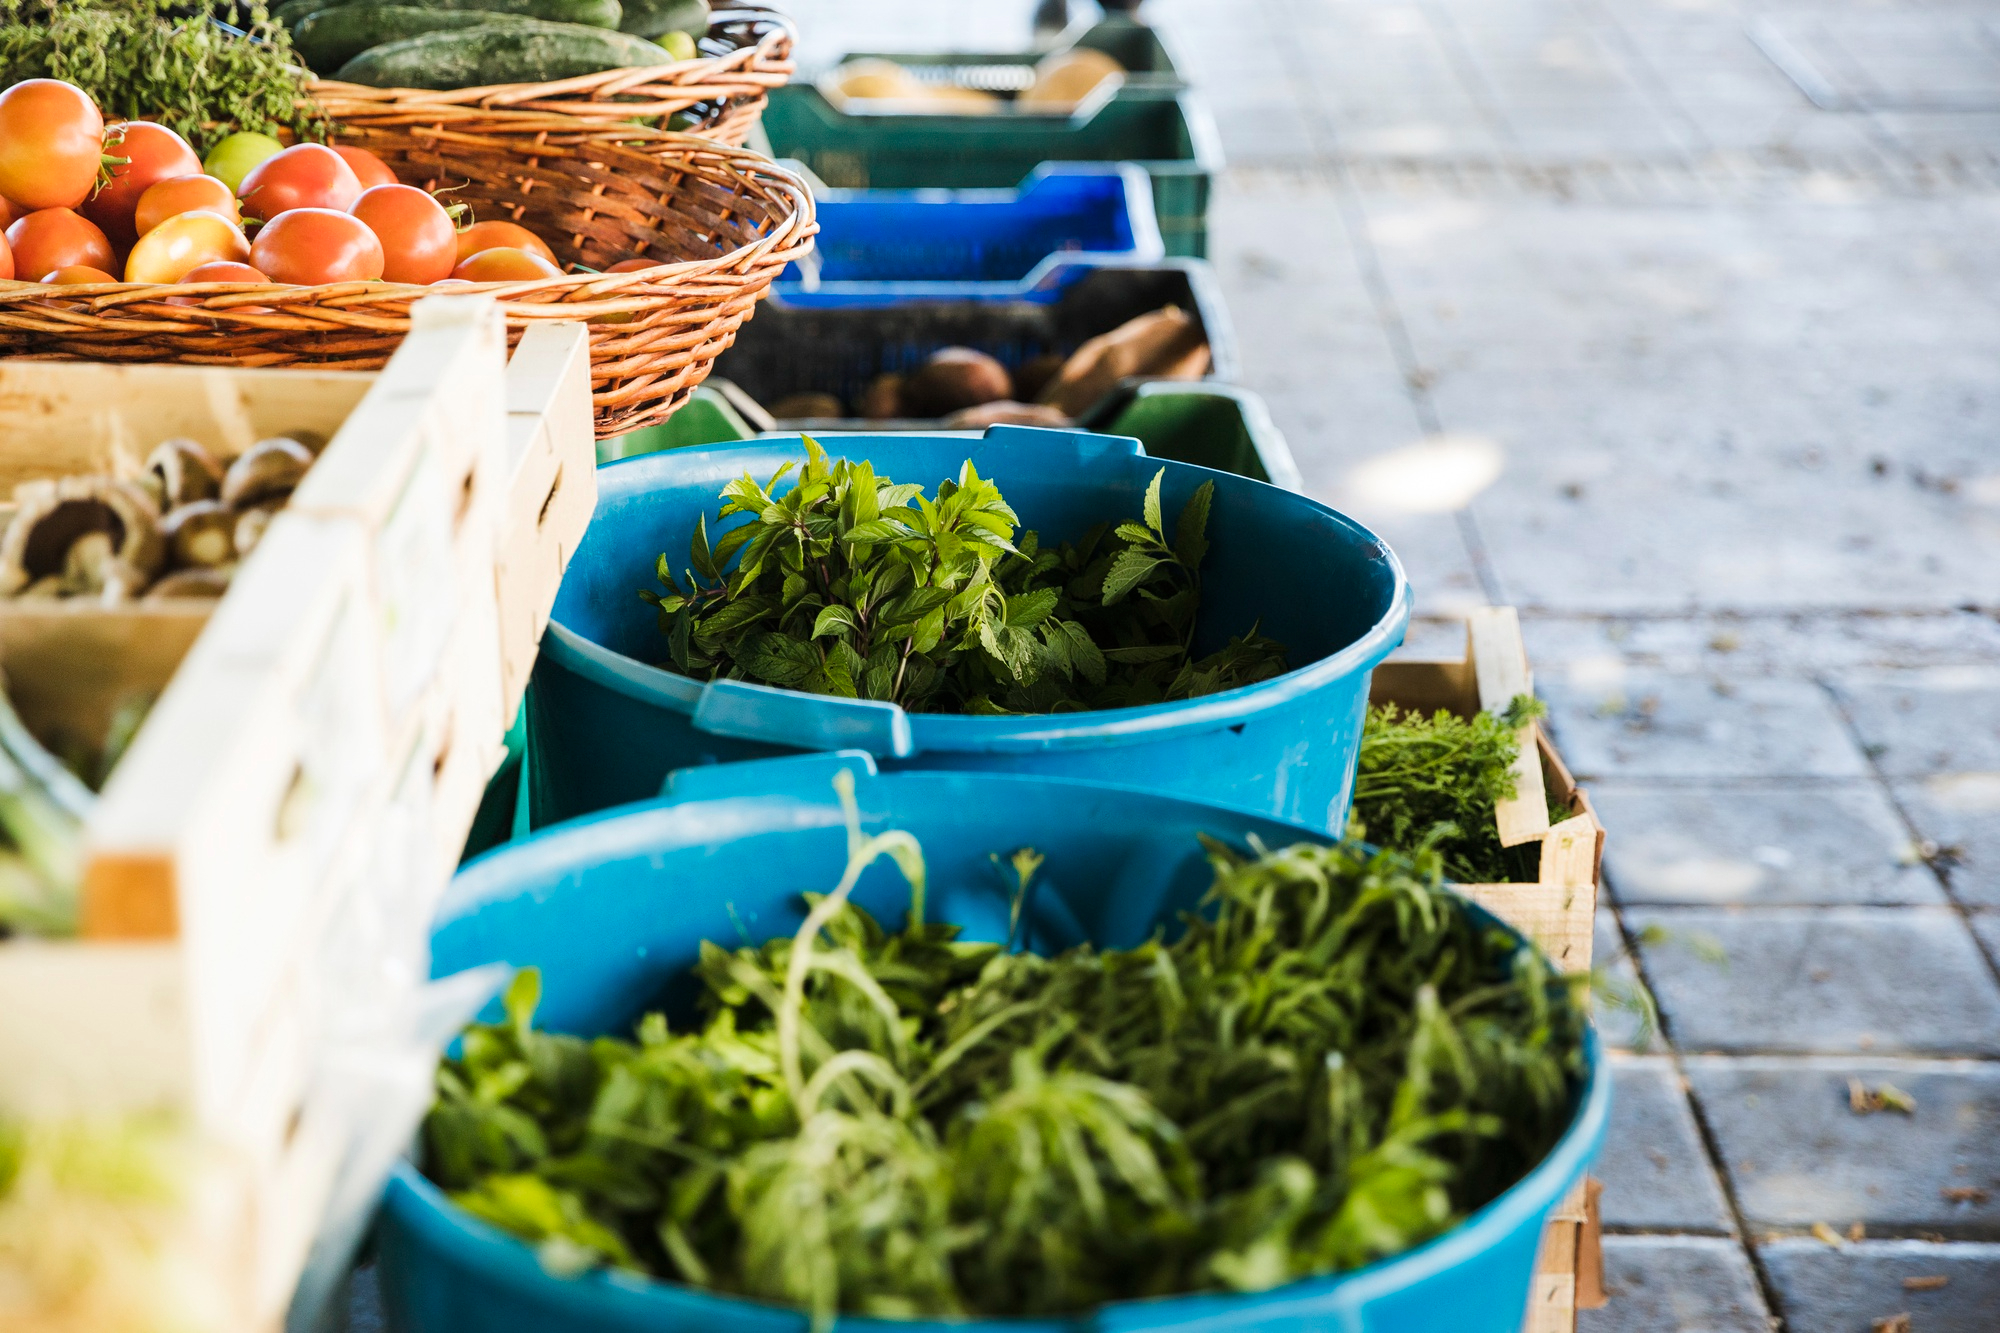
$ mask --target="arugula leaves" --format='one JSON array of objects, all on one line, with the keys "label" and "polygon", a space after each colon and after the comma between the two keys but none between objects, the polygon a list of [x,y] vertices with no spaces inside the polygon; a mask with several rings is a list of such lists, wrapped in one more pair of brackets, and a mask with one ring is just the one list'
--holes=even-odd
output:
[{"label": "arugula leaves", "polygon": [[813,693],[892,702],[914,712],[1045,713],[1134,706],[1195,697],[1265,680],[1286,670],[1283,646],[1251,629],[1203,659],[1192,654],[1213,483],[1197,487],[1167,535],[1157,473],[1146,492],[1143,521],[1097,526],[1078,543],[1047,549],[969,460],[928,499],[919,486],[878,477],[868,461],[830,460],[817,441],[805,436],[806,459],[790,491],[774,493],[795,468],[788,462],[765,484],[747,475],[726,485],[717,519],[750,518],[711,544],[706,517],[699,517],[681,576],[663,553],[655,564],[662,591],[638,594],[658,609],[672,668],[697,679],[744,679]]},{"label": "arugula leaves", "polygon": [[[632,1041],[541,1034],[532,1027],[536,974],[516,977],[505,1023],[468,1029],[460,1058],[444,1062],[425,1136],[430,1174],[464,1207],[535,1244],[553,1272],[604,1264],[810,1310],[822,1329],[841,1311],[891,1316],[1036,1315],[1083,1310],[1105,1301],[1204,1290],[1255,1290],[1392,1256],[1443,1232],[1506,1188],[1546,1154],[1565,1127],[1582,1065],[1584,1021],[1575,987],[1443,889],[1435,847],[1406,854],[1304,844],[1250,857],[1211,843],[1215,879],[1204,916],[1131,950],[1076,948],[1048,958],[960,940],[954,927],[923,920],[920,891],[904,928],[892,931],[846,900],[862,866],[890,854],[921,889],[921,855],[906,834],[860,837],[849,786],[851,864],[834,893],[808,897],[809,917],[796,936],[736,950],[703,944],[699,1014],[684,1031],[648,1014]],[[1040,858],[1013,854],[1022,897]]]}]

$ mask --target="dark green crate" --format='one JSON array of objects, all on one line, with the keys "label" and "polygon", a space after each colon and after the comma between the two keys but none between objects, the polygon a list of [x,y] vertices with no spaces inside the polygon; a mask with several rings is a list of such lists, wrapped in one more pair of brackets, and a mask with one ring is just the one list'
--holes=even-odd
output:
[{"label": "dark green crate", "polygon": [[1020,91],[1032,81],[1035,65],[1049,55],[1066,49],[1087,48],[1107,53],[1127,70],[1125,86],[1130,89],[1171,89],[1185,86],[1170,48],[1155,28],[1125,16],[1113,14],[1085,27],[1075,27],[1050,51],[972,52],[853,52],[839,63],[861,59],[883,59],[906,67],[924,84],[946,84],[1004,95]]},{"label": "dark green crate", "polygon": [[1148,172],[1167,255],[1199,258],[1206,253],[1206,214],[1212,178],[1223,166],[1219,138],[1205,103],[1188,90],[1132,88],[1073,117],[1007,113],[982,116],[841,112],[810,84],[774,89],[762,122],[776,156],[801,160],[829,187],[871,189],[952,188],[1011,188],[1043,161],[1134,161]]},{"label": "dark green crate", "polygon": [[1274,424],[1263,401],[1254,393],[1234,386],[1209,382],[1145,381],[1098,406],[1080,424],[1102,433],[1139,438],[1148,455],[1238,474],[1294,490],[1303,490],[1302,480],[1286,439]]}]

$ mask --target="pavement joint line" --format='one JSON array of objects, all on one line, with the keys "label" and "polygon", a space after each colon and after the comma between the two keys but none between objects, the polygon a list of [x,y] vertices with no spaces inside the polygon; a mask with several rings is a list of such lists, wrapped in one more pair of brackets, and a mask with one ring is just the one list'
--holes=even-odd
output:
[{"label": "pavement joint line", "polygon": [[1604,30],[1612,34],[1622,59],[1633,76],[1633,82],[1664,117],[1676,123],[1676,128],[1691,140],[1699,154],[1706,155],[1715,152],[1713,141],[1673,94],[1664,77],[1648,58],[1618,14],[1601,0],[1586,0],[1585,7],[1596,15]]},{"label": "pavement joint line", "polygon": [[1744,1254],[1770,1319],[1771,1333],[1788,1333],[1776,1284],[1752,1238],[1745,1212],[1716,1133],[1686,1071],[1684,1055],[1673,1034],[1670,1017],[1658,1006],[1657,993],[1635,935],[1628,928],[1614,877],[1606,870],[1603,874],[1607,900],[1599,910],[1610,910],[1623,952],[1637,980],[1648,996],[1658,1039],[1692,1117],[1702,1149],[1717,1180],[1733,1231],[1732,1238]]},{"label": "pavement joint line", "polygon": [[[1854,744],[1860,749],[1863,760],[1879,785],[1885,798],[1910,837],[1912,846],[1922,847],[1925,838],[1880,762],[1880,750],[1871,750],[1840,693],[1825,676],[1816,674],[1811,679],[1825,694]],[[1925,863],[1930,870],[1996,984],[2000,986],[2000,958],[1973,924],[1974,914],[1971,907],[1955,889],[1949,870],[1936,858],[1926,858]]]},{"label": "pavement joint line", "polygon": [[1435,0],[1424,0],[1420,7],[1427,25],[1443,50],[1455,78],[1487,127],[1501,143],[1514,150],[1520,147],[1519,137],[1511,121],[1505,114],[1503,102],[1478,62],[1452,15]]}]

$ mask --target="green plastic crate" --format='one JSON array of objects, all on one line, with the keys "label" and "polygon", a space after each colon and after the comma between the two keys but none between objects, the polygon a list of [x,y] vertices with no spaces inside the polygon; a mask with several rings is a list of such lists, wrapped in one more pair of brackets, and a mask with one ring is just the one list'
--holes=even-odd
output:
[{"label": "green plastic crate", "polygon": [[1124,86],[1129,89],[1176,89],[1185,85],[1170,47],[1154,27],[1122,15],[1109,15],[1094,23],[1074,25],[1050,51],[980,52],[855,52],[843,57],[839,63],[860,59],[884,59],[908,68],[920,82],[969,88],[1005,96],[1025,89],[1032,81],[1036,64],[1055,52],[1080,48],[1095,49],[1113,57],[1127,72]]},{"label": "green plastic crate", "polygon": [[1302,479],[1286,439],[1274,424],[1263,400],[1249,390],[1210,382],[1145,381],[1100,405],[1081,424],[1106,434],[1139,438],[1150,456],[1184,462],[1258,479],[1293,491],[1303,491]]},{"label": "green plastic crate", "polygon": [[774,89],[762,120],[775,156],[800,159],[829,187],[862,189],[1011,188],[1043,161],[1132,161],[1149,172],[1165,251],[1169,256],[1204,257],[1206,252],[1206,214],[1212,180],[1223,164],[1219,136],[1205,102],[1188,90],[1131,88],[1072,117],[1033,114],[953,115],[844,112],[833,107],[815,86],[795,85]]},{"label": "green plastic crate", "polygon": [[625,458],[672,448],[753,438],[758,431],[720,389],[705,385],[696,389],[690,399],[663,423],[618,437],[597,441],[597,459],[599,465]]}]

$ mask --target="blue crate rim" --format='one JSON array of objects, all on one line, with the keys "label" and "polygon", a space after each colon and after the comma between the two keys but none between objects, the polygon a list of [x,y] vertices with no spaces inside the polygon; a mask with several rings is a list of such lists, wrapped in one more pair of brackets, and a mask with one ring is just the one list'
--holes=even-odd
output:
[{"label": "blue crate rim", "polygon": [[[1225,484],[1263,486],[1309,506],[1377,548],[1390,567],[1394,586],[1388,608],[1363,635],[1335,652],[1267,680],[1193,700],[1069,714],[982,716],[906,712],[894,704],[880,705],[894,713],[912,748],[898,758],[926,752],[1033,753],[1142,743],[1219,730],[1297,701],[1386,656],[1403,638],[1411,612],[1412,594],[1402,562],[1385,540],[1356,520],[1304,494],[1234,474],[1162,458],[1158,464],[1171,472],[1185,468],[1192,482],[1225,478]],[[731,691],[781,704],[820,696],[745,681],[701,682],[604,647],[567,626],[552,613],[540,651],[555,665],[626,697],[692,715],[714,684],[726,684]],[[748,440],[686,447],[617,460],[599,467],[599,504],[622,468],[651,465],[709,452],[766,453],[776,444],[803,439],[797,435],[767,435]],[[888,437],[866,433],[835,437],[844,443]],[[1124,440],[1136,457],[1147,457],[1137,440]],[[1088,436],[1089,432],[1048,432],[1037,433]],[[852,457],[852,451],[828,451],[836,457]]]}]

